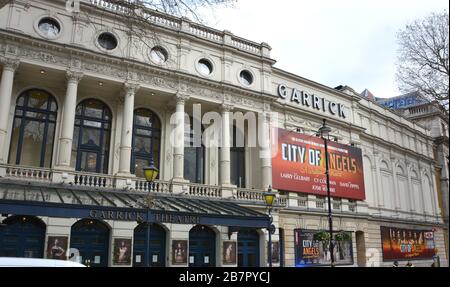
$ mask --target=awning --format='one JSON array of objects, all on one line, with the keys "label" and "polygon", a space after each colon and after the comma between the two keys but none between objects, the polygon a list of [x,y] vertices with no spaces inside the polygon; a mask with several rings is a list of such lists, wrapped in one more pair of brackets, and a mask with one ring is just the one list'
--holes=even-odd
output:
[{"label": "awning", "polygon": [[161,194],[114,190],[110,189],[99,189],[88,187],[79,187],[65,184],[33,183],[9,180],[0,180],[0,213],[7,214],[74,218],[90,218],[106,220],[191,224],[214,225],[240,227],[267,228],[269,221],[269,216],[226,200],[218,199],[207,199],[166,194]]}]

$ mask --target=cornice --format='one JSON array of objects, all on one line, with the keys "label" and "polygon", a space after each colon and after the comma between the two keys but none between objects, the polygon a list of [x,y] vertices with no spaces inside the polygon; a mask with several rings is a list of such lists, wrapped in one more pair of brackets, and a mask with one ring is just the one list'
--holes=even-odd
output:
[{"label": "cornice", "polygon": [[419,154],[414,151],[403,147],[394,143],[388,142],[381,138],[379,138],[375,136],[364,133],[359,136],[364,137],[375,142],[379,145],[383,145],[387,148],[392,148],[402,152],[415,158],[421,159],[428,162],[432,164],[436,162],[434,158],[431,158],[421,154]]},{"label": "cornice", "polygon": [[[358,108],[359,109],[369,113],[369,115],[375,114],[383,119],[388,121],[389,124],[396,123],[394,124],[398,126],[406,129],[413,133],[419,133],[424,137],[430,139],[431,139],[431,137],[416,129],[414,129],[403,123],[400,123],[391,117],[389,116],[384,115],[378,111],[371,108],[363,105],[359,105]],[[411,123],[414,125],[419,126],[415,123],[407,118],[404,117],[400,115],[396,115],[401,118],[402,118]],[[419,127],[425,130],[427,130],[420,126]],[[392,114],[395,115],[397,114]]]},{"label": "cornice", "polygon": [[200,95],[204,99],[208,99],[222,104],[224,94],[228,94],[234,103],[240,106],[254,109],[257,108],[263,108],[263,101],[273,101],[275,97],[261,92],[249,90],[234,85],[201,78],[185,73],[174,70],[153,66],[132,60],[109,55],[104,55],[81,47],[64,45],[39,39],[24,35],[17,35],[6,30],[0,29],[0,35],[4,35],[2,42],[7,45],[11,42],[15,45],[20,43],[20,48],[17,56],[25,60],[29,60],[55,66],[62,70],[66,70],[69,68],[74,68],[87,74],[94,73],[106,76],[112,76],[118,80],[131,79],[134,81],[140,81],[150,85],[165,88],[170,93],[175,94],[183,84],[185,92],[191,93],[193,97]]}]

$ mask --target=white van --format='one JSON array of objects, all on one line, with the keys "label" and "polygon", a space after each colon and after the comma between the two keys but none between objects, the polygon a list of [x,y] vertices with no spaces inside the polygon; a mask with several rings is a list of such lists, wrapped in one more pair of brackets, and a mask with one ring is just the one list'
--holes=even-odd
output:
[{"label": "white van", "polygon": [[84,265],[76,262],[70,261],[59,260],[49,259],[25,258],[2,257],[0,258],[0,267],[87,267]]}]

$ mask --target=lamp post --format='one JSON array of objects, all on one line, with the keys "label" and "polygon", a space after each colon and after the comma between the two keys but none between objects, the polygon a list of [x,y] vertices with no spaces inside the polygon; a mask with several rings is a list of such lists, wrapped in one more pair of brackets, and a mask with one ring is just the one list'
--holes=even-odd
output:
[{"label": "lamp post", "polygon": [[[147,228],[146,253],[147,267],[150,267],[150,225],[149,221],[150,215],[150,210],[153,204],[154,200],[155,199],[150,196],[151,189],[149,185],[149,190],[146,204],[147,210]],[[152,158],[150,161],[150,165],[146,167],[143,168],[145,179],[146,177],[147,183],[148,182],[150,186],[156,179],[158,175],[159,171],[155,166],[153,160]]]},{"label": "lamp post", "polygon": [[275,226],[271,223],[273,223],[273,218],[271,213],[272,211],[273,203],[275,198],[275,194],[272,190],[272,186],[268,186],[268,191],[264,193],[264,197],[266,204],[268,208],[269,221],[268,226],[268,234],[269,238],[268,247],[268,255],[269,267],[272,267],[272,235],[275,231]]},{"label": "lamp post", "polygon": [[329,226],[330,240],[329,247],[331,263],[331,267],[335,267],[335,260],[333,250],[334,250],[333,233],[332,209],[331,202],[330,185],[329,164],[328,147],[329,135],[332,129],[326,125],[326,121],[324,118],[323,124],[319,129],[318,133],[324,142],[325,152],[326,183],[327,185],[328,208],[328,216]]}]

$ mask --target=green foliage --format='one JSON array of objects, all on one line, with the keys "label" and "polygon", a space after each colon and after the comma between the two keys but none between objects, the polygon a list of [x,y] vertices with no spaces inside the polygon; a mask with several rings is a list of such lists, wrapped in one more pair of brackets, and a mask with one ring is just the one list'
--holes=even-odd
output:
[{"label": "green foliage", "polygon": [[[334,234],[334,238],[336,242],[347,241],[352,240],[352,237],[350,232],[339,232]],[[330,238],[330,233],[325,231],[322,231],[315,233],[313,239],[320,242],[329,242]]]},{"label": "green foliage", "polygon": [[330,239],[330,235],[329,233],[324,231],[320,231],[320,232],[314,234],[313,239],[320,242],[328,242]]}]

